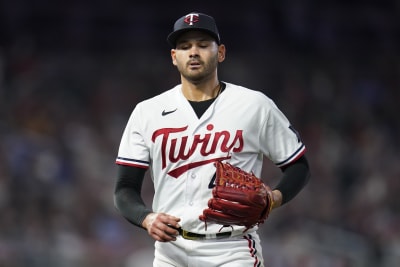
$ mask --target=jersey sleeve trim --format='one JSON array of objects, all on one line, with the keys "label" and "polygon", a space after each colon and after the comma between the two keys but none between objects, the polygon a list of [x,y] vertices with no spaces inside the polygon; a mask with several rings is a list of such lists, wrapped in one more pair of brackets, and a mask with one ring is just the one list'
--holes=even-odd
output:
[{"label": "jersey sleeve trim", "polygon": [[145,161],[130,159],[129,158],[117,157],[116,162],[116,164],[120,165],[131,166],[136,167],[143,168],[147,169],[149,166],[149,162]]},{"label": "jersey sleeve trim", "polygon": [[290,157],[285,160],[281,162],[277,163],[276,164],[277,167],[282,167],[290,163],[295,161],[301,157],[306,151],[305,145],[303,143]]}]

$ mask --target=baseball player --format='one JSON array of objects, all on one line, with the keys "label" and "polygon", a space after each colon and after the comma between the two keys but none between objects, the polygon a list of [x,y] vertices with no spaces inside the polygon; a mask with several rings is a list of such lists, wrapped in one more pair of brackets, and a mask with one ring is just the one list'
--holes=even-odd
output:
[{"label": "baseball player", "polygon": [[[282,177],[272,191],[274,209],[288,202],[300,192],[309,179],[309,167],[305,154],[306,148],[297,132],[272,100],[261,92],[219,80],[217,72],[218,66],[225,60],[226,48],[222,43],[214,18],[203,13],[193,12],[178,19],[174,25],[173,32],[168,35],[167,40],[171,46],[171,56],[172,62],[180,73],[181,83],[157,96],[138,103],[132,112],[122,136],[116,161],[118,171],[114,195],[115,206],[123,217],[133,224],[146,230],[155,241],[155,252],[153,266],[161,267],[172,266],[227,266],[231,267],[264,266],[260,237],[257,233],[258,225],[244,231],[244,226],[234,225],[227,227],[214,223],[205,223],[199,218],[212,195],[213,184],[215,177],[215,161],[222,160],[260,177],[265,156],[282,170]],[[151,209],[145,205],[140,193],[146,170],[150,172],[155,191]]]}]

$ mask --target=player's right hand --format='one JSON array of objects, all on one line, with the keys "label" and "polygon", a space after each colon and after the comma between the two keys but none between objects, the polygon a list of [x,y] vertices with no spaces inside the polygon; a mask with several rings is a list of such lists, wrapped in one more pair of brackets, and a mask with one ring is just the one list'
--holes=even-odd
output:
[{"label": "player's right hand", "polygon": [[180,218],[170,215],[163,213],[149,213],[143,221],[142,225],[147,231],[150,236],[154,239],[158,241],[163,242],[176,241],[176,236],[180,234],[176,229],[180,228],[179,222]]}]

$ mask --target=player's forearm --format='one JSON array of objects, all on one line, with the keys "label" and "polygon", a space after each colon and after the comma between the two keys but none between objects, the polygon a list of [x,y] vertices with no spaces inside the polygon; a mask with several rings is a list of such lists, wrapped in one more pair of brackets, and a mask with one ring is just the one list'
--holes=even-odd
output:
[{"label": "player's forearm", "polygon": [[[308,182],[310,177],[310,172],[308,162],[305,155],[298,160],[294,163],[286,167],[283,171],[283,175],[279,183],[274,190],[280,192],[281,196],[280,197],[281,199],[279,207],[293,199],[303,188]],[[274,193],[277,197],[279,199],[278,193]]]},{"label": "player's forearm", "polygon": [[130,222],[136,226],[143,227],[142,224],[147,215],[153,212],[147,208],[140,196],[139,198],[133,190],[125,188],[117,191],[114,195],[114,203],[116,208],[123,217]]},{"label": "player's forearm", "polygon": [[115,184],[114,197],[114,204],[119,213],[124,217],[130,222],[135,225],[142,227],[143,221],[150,212],[151,214],[151,210],[147,208],[141,196],[141,190],[145,172],[145,169],[133,167],[119,165],[118,168],[117,180]]}]

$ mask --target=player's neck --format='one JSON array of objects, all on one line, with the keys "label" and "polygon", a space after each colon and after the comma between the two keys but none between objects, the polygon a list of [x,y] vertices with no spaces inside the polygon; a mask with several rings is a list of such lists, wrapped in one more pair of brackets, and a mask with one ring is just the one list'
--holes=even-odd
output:
[{"label": "player's neck", "polygon": [[185,97],[190,101],[203,101],[211,99],[217,97],[220,91],[221,87],[220,82],[218,80],[204,84],[198,85],[191,83],[182,83],[182,92]]}]

